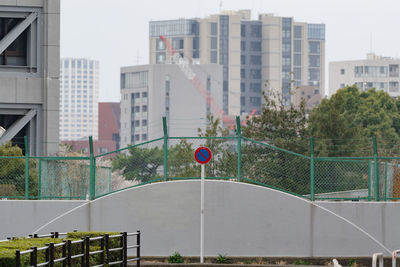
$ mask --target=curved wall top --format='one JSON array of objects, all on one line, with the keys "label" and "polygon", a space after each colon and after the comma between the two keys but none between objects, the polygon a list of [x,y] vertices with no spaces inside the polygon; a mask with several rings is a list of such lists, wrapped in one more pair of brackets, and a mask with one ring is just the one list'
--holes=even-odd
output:
[{"label": "curved wall top", "polygon": [[[400,234],[397,229],[400,222],[400,204],[395,202],[388,203],[378,202],[313,202],[282,192],[267,188],[244,183],[225,181],[205,181],[205,256],[213,256],[223,254],[234,256],[286,256],[301,257],[324,256],[332,257],[343,256],[370,256],[376,252],[384,252],[389,255],[384,247],[391,251],[400,248]],[[165,256],[171,255],[176,251],[187,256],[198,256],[200,248],[200,180],[155,183],[120,191],[95,200],[61,217],[42,229],[40,232],[81,230],[106,231],[130,231],[142,230],[142,255]],[[34,210],[42,210],[41,205],[48,210],[40,216],[36,215],[33,222],[23,224],[24,215],[19,215],[18,220],[8,219],[7,223],[13,225],[17,232],[19,228],[31,234],[47,221],[54,219],[68,210],[65,202],[55,201],[50,203],[39,201],[0,201],[0,207],[9,210],[8,216],[12,215],[10,204],[15,210],[23,209],[26,214],[34,214]],[[71,208],[83,204],[75,201]],[[4,223],[0,222],[0,230]]]}]

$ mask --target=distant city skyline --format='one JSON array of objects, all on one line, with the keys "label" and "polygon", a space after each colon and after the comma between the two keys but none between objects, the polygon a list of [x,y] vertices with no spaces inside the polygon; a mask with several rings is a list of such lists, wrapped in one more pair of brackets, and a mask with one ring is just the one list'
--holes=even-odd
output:
[{"label": "distant city skyline", "polygon": [[161,1],[152,0],[139,2],[126,0],[115,0],[111,2],[104,0],[61,0],[61,57],[86,57],[100,61],[100,101],[120,101],[119,81],[120,67],[130,65],[145,64],[149,62],[148,54],[149,48],[148,34],[149,30],[149,21],[179,18],[203,17],[218,13],[220,9],[227,10],[250,9],[255,19],[258,13],[271,13],[281,16],[292,17],[299,21],[303,21],[326,24],[326,69],[330,61],[361,59],[365,58],[365,54],[372,51],[379,55],[394,57],[399,57],[400,47],[396,46],[400,41],[400,36],[393,34],[396,30],[395,26],[400,24],[400,17],[396,14],[400,7],[400,3],[394,0],[368,1],[356,0],[352,1],[336,0],[319,1],[315,0],[296,1],[292,0],[271,1],[263,0],[256,0],[245,2],[237,0],[223,0],[185,1],[181,0]]}]

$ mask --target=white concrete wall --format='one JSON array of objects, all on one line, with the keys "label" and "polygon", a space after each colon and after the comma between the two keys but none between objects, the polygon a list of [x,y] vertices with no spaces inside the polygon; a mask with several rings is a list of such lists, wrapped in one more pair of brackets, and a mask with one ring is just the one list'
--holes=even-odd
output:
[{"label": "white concrete wall", "polygon": [[[205,208],[205,254],[209,256],[220,254],[226,254],[232,256],[296,256],[300,257],[335,256],[369,256],[376,252],[384,252],[386,256],[390,255],[379,243],[391,251],[400,248],[400,235],[398,228],[400,221],[400,204],[395,202],[386,203],[368,202],[311,202],[288,194],[263,187],[248,184],[224,181],[206,181]],[[125,231],[142,230],[142,255],[170,255],[177,251],[186,256],[199,255],[200,181],[178,181],[176,182],[158,183],[137,187],[100,198],[66,216],[45,228],[40,232],[80,230]],[[57,216],[66,210],[82,203],[78,201],[70,202],[0,201],[0,209],[5,220],[0,220],[0,240],[11,233],[30,234],[46,221]]]}]

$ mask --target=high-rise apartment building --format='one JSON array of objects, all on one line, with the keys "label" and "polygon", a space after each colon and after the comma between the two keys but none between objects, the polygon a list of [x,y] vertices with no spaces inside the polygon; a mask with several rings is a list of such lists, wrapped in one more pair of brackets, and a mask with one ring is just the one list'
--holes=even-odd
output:
[{"label": "high-rise apartment building", "polygon": [[29,150],[31,155],[49,155],[58,151],[59,141],[58,129],[59,125],[59,89],[60,19],[60,0],[52,0],[33,1],[28,0],[20,0],[16,1],[0,1],[0,126],[6,130],[0,138],[0,146],[10,141],[24,149],[23,141],[25,135],[29,142]]},{"label": "high-rise apartment building", "polygon": [[383,90],[393,97],[397,97],[400,96],[400,73],[399,69],[400,63],[400,59],[378,56],[372,53],[367,54],[367,58],[362,60],[355,60],[331,62],[329,64],[329,95],[334,94],[339,89],[349,85],[356,85],[361,90],[367,90],[371,88],[374,88],[378,90]]},{"label": "high-rise apartment building", "polygon": [[187,66],[196,76],[196,84],[190,81],[177,64],[152,64],[148,65],[121,67],[121,92],[120,139],[121,147],[154,139],[163,136],[163,128],[162,117],[166,116],[169,136],[198,136],[197,128],[204,130],[207,124],[207,116],[212,114],[216,117],[220,116],[219,111],[222,106],[222,67],[216,64],[192,64]]},{"label": "high-rise apartment building", "polygon": [[96,141],[98,138],[98,109],[99,87],[99,61],[88,59],[65,58],[61,59],[60,70],[60,97],[59,101],[60,109],[60,126],[59,131],[61,140],[75,140],[92,136]]},{"label": "high-rise apartment building", "polygon": [[254,110],[260,111],[263,100],[261,92],[278,92],[285,104],[290,104],[292,96],[291,90],[299,86],[317,86],[320,94],[324,95],[325,53],[325,25],[296,22],[291,17],[281,17],[268,14],[260,14],[258,20],[251,20],[251,14],[249,10],[241,10],[237,11],[227,11],[201,19],[183,19],[164,21],[151,21],[149,26],[150,64],[171,63],[171,56],[160,36],[161,34],[180,55],[195,63],[206,64],[213,63],[223,65],[223,109],[225,114],[234,115],[245,113],[250,113]]}]

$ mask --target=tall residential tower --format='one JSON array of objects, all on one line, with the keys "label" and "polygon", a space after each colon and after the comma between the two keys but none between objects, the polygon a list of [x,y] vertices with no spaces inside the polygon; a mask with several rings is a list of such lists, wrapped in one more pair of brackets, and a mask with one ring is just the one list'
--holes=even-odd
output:
[{"label": "tall residential tower", "polygon": [[60,127],[59,131],[61,140],[75,140],[92,136],[96,141],[98,138],[98,109],[99,87],[99,61],[88,59],[65,58],[61,59],[60,72]]},{"label": "tall residential tower", "polygon": [[313,86],[317,88],[313,91],[324,95],[325,53],[325,25],[296,22],[291,17],[280,17],[269,14],[260,14],[257,20],[252,20],[250,10],[241,10],[237,11],[227,11],[205,18],[183,19],[164,21],[151,21],[149,26],[150,64],[171,63],[171,56],[168,52],[164,43],[159,37],[163,35],[176,51],[193,63],[207,64],[212,63],[223,66],[222,98],[223,102],[222,108],[227,115],[238,115],[255,111],[260,113],[262,102],[262,91],[268,93],[272,91],[277,92],[282,98],[285,104],[290,104],[292,100],[292,91],[299,86]]}]

